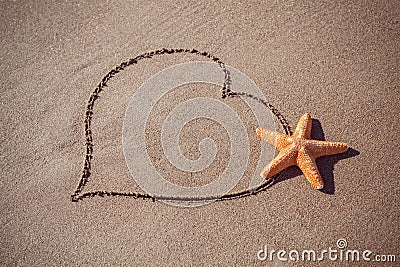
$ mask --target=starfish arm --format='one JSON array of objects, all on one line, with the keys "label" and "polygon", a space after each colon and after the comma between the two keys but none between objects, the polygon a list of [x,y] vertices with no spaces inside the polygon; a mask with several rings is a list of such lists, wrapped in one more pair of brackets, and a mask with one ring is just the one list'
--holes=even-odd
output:
[{"label": "starfish arm", "polygon": [[311,115],[307,113],[306,112],[300,119],[293,135],[296,137],[301,137],[306,139],[310,139],[311,137],[312,122]]},{"label": "starfish arm", "polygon": [[279,153],[262,171],[260,175],[260,176],[264,178],[268,178],[271,177],[290,166],[296,165],[296,160],[297,150],[295,149],[287,149],[289,150],[284,150]]},{"label": "starfish arm", "polygon": [[305,176],[314,188],[318,189],[322,189],[324,185],[323,180],[320,174],[315,161],[315,158],[309,155],[307,150],[303,149],[301,149],[298,154],[297,160],[297,164]]},{"label": "starfish arm", "polygon": [[287,140],[288,136],[284,134],[274,131],[262,128],[257,128],[256,131],[257,135],[262,139],[274,146],[280,151],[289,145],[289,143]]},{"label": "starfish arm", "polygon": [[344,143],[338,142],[331,142],[315,140],[308,140],[309,145],[308,146],[309,151],[315,156],[315,158],[322,156],[332,155],[342,153],[347,151],[348,149],[348,145]]}]

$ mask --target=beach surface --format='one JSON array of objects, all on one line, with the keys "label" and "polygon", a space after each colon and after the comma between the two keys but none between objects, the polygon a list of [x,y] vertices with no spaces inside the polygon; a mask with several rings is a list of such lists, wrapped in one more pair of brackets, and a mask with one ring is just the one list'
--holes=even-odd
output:
[{"label": "beach surface", "polygon": [[[0,111],[1,173],[0,262],[2,266],[334,266],[396,266],[394,262],[365,262],[361,253],[369,249],[371,261],[389,259],[392,254],[400,262],[399,225],[400,195],[398,138],[400,81],[400,5],[398,1],[334,1],[330,3],[273,1],[265,3],[164,2],[130,1],[58,1],[50,4],[39,1],[3,1],[0,8],[1,78]],[[319,158],[317,164],[326,185],[323,191],[313,189],[297,166],[283,171],[278,181],[267,189],[251,196],[194,207],[171,206],[163,202],[119,196],[96,196],[73,202],[71,198],[81,180],[85,156],[85,114],[89,98],[108,71],[135,56],[162,48],[195,49],[212,54],[229,66],[241,71],[255,83],[265,98],[284,116],[293,130],[302,114],[310,113],[313,119],[312,138],[347,143],[350,148],[347,153]],[[217,150],[215,160],[203,171],[191,173],[175,168],[163,154],[160,140],[162,125],[171,110],[181,102],[196,97],[210,98],[230,104],[239,114],[248,133],[250,155],[243,178],[231,192],[246,189],[256,170],[261,148],[267,149],[270,145],[259,140],[255,132],[258,122],[251,113],[251,108],[238,99],[221,99],[221,86],[206,84],[187,84],[174,89],[152,106],[145,134],[146,152],[156,170],[172,183],[189,187],[206,185],[219,177],[228,166],[232,148],[229,142],[240,143],[244,140],[230,140],[228,132],[217,121],[202,118],[191,121],[182,129],[179,145],[184,155],[192,161],[200,157],[199,142],[208,137],[214,140]],[[192,53],[167,54],[141,60],[126,68],[110,80],[94,104],[92,120],[93,152],[90,177],[80,193],[102,191],[145,193],[128,169],[122,146],[123,124],[130,101],[143,83],[159,72],[176,64],[209,59]],[[326,257],[320,262],[301,261],[302,250],[315,250],[318,258],[328,248],[344,251],[359,250],[360,263]],[[266,252],[286,250],[287,264],[276,257],[263,259]],[[300,260],[294,263],[288,256],[290,250],[300,251]],[[274,130],[283,131],[277,122]]]}]

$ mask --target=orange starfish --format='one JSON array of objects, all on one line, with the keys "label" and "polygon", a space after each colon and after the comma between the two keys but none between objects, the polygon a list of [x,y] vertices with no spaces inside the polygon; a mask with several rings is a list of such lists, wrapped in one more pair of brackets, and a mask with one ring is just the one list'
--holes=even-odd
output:
[{"label": "orange starfish", "polygon": [[348,150],[347,144],[338,142],[331,142],[315,140],[311,140],[311,134],[312,122],[310,114],[305,113],[300,119],[293,135],[289,136],[281,133],[261,128],[257,128],[256,132],[262,139],[275,146],[279,151],[279,153],[274,160],[265,167],[261,173],[262,178],[267,178],[271,177],[290,166],[297,165],[314,188],[318,189],[322,189],[324,185],[323,181],[317,167],[315,160],[317,157],[342,153]]}]

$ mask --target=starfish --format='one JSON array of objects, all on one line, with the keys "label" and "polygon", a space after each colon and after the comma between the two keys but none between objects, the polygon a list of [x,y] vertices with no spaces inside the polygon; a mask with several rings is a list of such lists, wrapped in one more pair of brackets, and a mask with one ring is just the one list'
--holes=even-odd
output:
[{"label": "starfish", "polygon": [[262,128],[257,128],[256,132],[262,139],[273,145],[279,150],[279,154],[263,169],[260,175],[264,178],[272,177],[287,167],[297,165],[311,184],[316,189],[322,189],[324,185],[323,180],[320,174],[315,161],[317,157],[337,154],[345,152],[348,148],[347,144],[339,142],[331,142],[315,140],[311,140],[311,134],[312,122],[310,114],[305,113],[300,119],[293,135],[288,135]]}]

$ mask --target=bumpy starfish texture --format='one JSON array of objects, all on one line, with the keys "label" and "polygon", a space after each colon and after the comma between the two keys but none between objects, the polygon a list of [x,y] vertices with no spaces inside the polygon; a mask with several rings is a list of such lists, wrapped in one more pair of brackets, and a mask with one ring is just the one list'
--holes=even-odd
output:
[{"label": "bumpy starfish texture", "polygon": [[305,113],[300,119],[293,135],[289,136],[281,133],[261,128],[257,128],[256,132],[262,139],[275,146],[279,151],[279,153],[272,162],[271,162],[262,170],[261,175],[263,178],[267,178],[271,177],[290,166],[297,165],[314,188],[318,189],[322,189],[324,184],[316,164],[315,160],[317,157],[337,154],[345,152],[348,148],[347,144],[339,142],[331,142],[315,140],[311,140],[311,134],[312,122],[310,114]]}]

